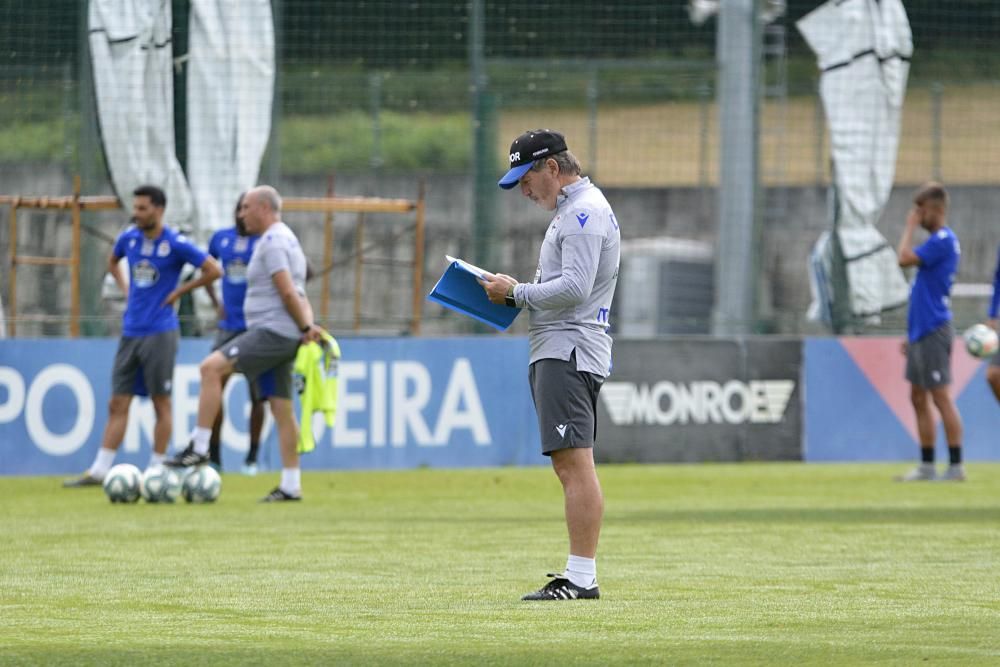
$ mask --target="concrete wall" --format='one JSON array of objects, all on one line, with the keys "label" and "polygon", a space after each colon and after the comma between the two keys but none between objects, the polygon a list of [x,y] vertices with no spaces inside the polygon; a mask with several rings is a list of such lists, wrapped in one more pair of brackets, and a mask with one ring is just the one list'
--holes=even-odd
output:
[{"label": "concrete wall", "polygon": [[[767,189],[762,207],[766,219],[760,231],[758,309],[766,329],[783,333],[822,333],[821,329],[805,321],[804,314],[810,300],[805,260],[815,240],[827,225],[826,187]],[[663,235],[714,242],[716,234],[715,192],[711,189],[690,188],[609,188],[604,192],[614,207],[625,238]],[[428,225],[424,272],[424,291],[428,291],[445,266],[444,255],[472,256],[471,180],[465,175],[425,176]],[[959,282],[992,282],[1000,233],[993,218],[1000,205],[1000,189],[990,186],[953,187],[951,221],[964,247]],[[534,274],[538,247],[550,216],[514,192],[498,194],[497,269],[527,280]],[[399,333],[405,331],[410,313],[410,268],[384,263],[364,268],[362,299],[363,330],[369,333]],[[331,274],[331,317],[334,330],[351,330],[354,319],[354,246],[358,214],[341,214],[335,219],[335,267]],[[63,268],[25,268],[19,273],[18,310],[23,313],[68,309],[68,279]],[[369,215],[365,220],[366,257],[404,262],[412,258],[412,234],[404,230],[415,216]],[[57,167],[0,165],[0,194],[59,195],[71,193],[71,175]],[[52,213],[21,214],[20,252],[34,254],[68,254],[69,218]],[[336,175],[336,195],[362,195],[416,199],[421,178],[415,176]],[[893,192],[879,228],[890,244],[896,245],[914,186],[901,186]],[[287,219],[300,235],[315,267],[322,264],[322,215],[290,214]],[[424,333],[469,332],[468,322],[433,304],[423,305]],[[326,176],[288,178],[276,184],[285,196],[323,196],[327,187]],[[126,214],[90,214],[86,222],[105,236],[114,236],[126,221]],[[9,242],[8,207],[0,208],[0,250],[5,258],[0,270],[6,302]],[[960,326],[980,316],[984,299],[955,304]],[[881,328],[869,329],[870,333],[899,330],[905,314],[888,314]],[[93,256],[103,258],[109,248],[105,242],[85,234],[100,251]],[[513,330],[523,334],[528,319],[520,317]],[[318,300],[319,284],[314,281],[310,294]],[[86,188],[84,194],[111,194]]]}]

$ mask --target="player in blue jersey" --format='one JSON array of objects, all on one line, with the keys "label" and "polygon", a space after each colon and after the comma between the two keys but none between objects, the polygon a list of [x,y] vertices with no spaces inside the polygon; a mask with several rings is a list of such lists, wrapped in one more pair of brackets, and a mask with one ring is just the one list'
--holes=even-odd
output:
[{"label": "player in blue jersey", "polygon": [[[1000,251],[998,251],[998,256],[993,283],[993,292],[988,311],[988,326],[998,331],[998,314],[1000,314]],[[1000,350],[992,356],[992,358],[986,372],[986,378],[991,389],[998,402],[1000,402]]]},{"label": "player in blue jersey", "polygon": [[[133,395],[150,395],[155,410],[154,444],[149,466],[163,463],[172,432],[172,379],[177,348],[179,321],[174,305],[182,295],[217,279],[222,274],[218,263],[184,236],[162,223],[167,198],[160,188],[146,184],[133,191],[133,223],[117,239],[108,261],[108,270],[127,297],[122,334],[114,362],[112,377],[112,395],[101,447],[88,471],[82,477],[63,483],[67,487],[99,486],[111,466],[126,431],[129,408]],[[199,277],[179,285],[180,274],[186,263],[201,268]],[[130,279],[126,286],[119,264],[122,257],[128,260]]]},{"label": "player in blue jersey", "polygon": [[[247,329],[243,308],[247,287],[247,267],[259,236],[249,234],[240,213],[243,195],[237,200],[234,226],[216,231],[210,240],[208,252],[221,263],[223,270],[221,304],[216,296],[213,285],[209,285],[206,289],[218,313],[218,331],[212,349],[217,350]],[[250,475],[256,474],[259,445],[264,417],[264,401],[257,394],[255,382],[248,382],[251,401],[251,409],[249,421],[249,448],[242,471]],[[219,414],[214,423],[210,443],[209,456],[212,464],[221,471],[221,428],[224,411],[220,408]],[[223,381],[223,388],[228,380],[228,375]]]},{"label": "player in blue jersey", "polygon": [[[911,287],[908,320],[906,379],[911,383],[911,401],[915,411],[922,462],[911,471],[895,479],[899,481],[928,481],[933,480],[962,481],[966,478],[962,462],[963,425],[955,403],[949,392],[951,377],[951,352],[954,335],[950,305],[950,293],[958,267],[961,252],[958,238],[947,225],[948,194],[941,184],[930,182],[921,187],[915,195],[897,251],[899,266],[904,267],[917,266],[916,277]],[[931,404],[937,409],[943,425],[949,452],[949,467],[938,477],[935,466],[935,427]],[[913,249],[912,236],[919,225],[930,235],[923,244]]]}]

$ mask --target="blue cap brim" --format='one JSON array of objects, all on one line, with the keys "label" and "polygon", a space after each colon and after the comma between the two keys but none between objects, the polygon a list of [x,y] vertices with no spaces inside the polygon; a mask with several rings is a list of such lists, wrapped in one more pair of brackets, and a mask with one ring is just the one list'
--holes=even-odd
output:
[{"label": "blue cap brim", "polygon": [[529,162],[529,163],[511,168],[498,182],[499,187],[506,190],[514,188],[525,173],[531,169],[533,163]]}]

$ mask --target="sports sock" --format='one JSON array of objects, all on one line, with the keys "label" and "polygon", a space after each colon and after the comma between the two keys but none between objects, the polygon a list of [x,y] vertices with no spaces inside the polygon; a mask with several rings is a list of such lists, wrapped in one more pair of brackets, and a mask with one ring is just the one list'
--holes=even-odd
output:
[{"label": "sports sock", "polygon": [[935,460],[935,451],[933,447],[921,447],[921,459],[922,463],[929,464],[933,464]]},{"label": "sports sock", "polygon": [[166,454],[160,454],[153,452],[150,457],[148,467],[153,468],[151,467],[161,466],[164,462],[166,458]]},{"label": "sports sock", "polygon": [[280,489],[290,495],[301,495],[301,468],[282,468]]},{"label": "sports sock", "polygon": [[579,587],[584,588],[590,588],[596,585],[596,559],[581,557],[570,554],[567,559],[567,563],[564,575],[570,582]]},{"label": "sports sock", "polygon": [[211,428],[199,427],[196,426],[192,435],[192,440],[195,453],[202,455],[207,455],[209,451],[209,447],[211,435]]},{"label": "sports sock", "polygon": [[949,455],[949,461],[951,465],[958,465],[962,463],[962,445],[949,445],[948,449]]},{"label": "sports sock", "polygon": [[99,479],[103,479],[112,465],[116,454],[116,450],[100,448],[88,472],[93,477]]},{"label": "sports sock", "polygon": [[249,445],[249,449],[245,461],[246,464],[256,464],[258,455],[259,447],[259,442],[255,442],[251,441]]}]

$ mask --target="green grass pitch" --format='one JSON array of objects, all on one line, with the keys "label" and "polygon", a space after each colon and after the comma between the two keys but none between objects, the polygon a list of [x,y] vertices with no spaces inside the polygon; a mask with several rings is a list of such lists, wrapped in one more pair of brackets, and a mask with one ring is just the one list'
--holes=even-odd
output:
[{"label": "green grass pitch", "polygon": [[260,505],[254,501],[272,487],[275,475],[251,478],[225,474],[221,500],[213,505],[110,505],[100,489],[62,490],[56,477],[6,478],[0,502],[0,664],[77,665],[587,664],[750,665],[801,664],[1000,665],[1000,464],[971,464],[967,484],[895,484],[889,479],[905,465],[708,464],[680,466],[602,466],[599,470],[607,501],[598,567],[602,600],[526,604],[518,599],[565,565],[566,542],[559,485],[548,468],[305,473],[302,504]]}]

